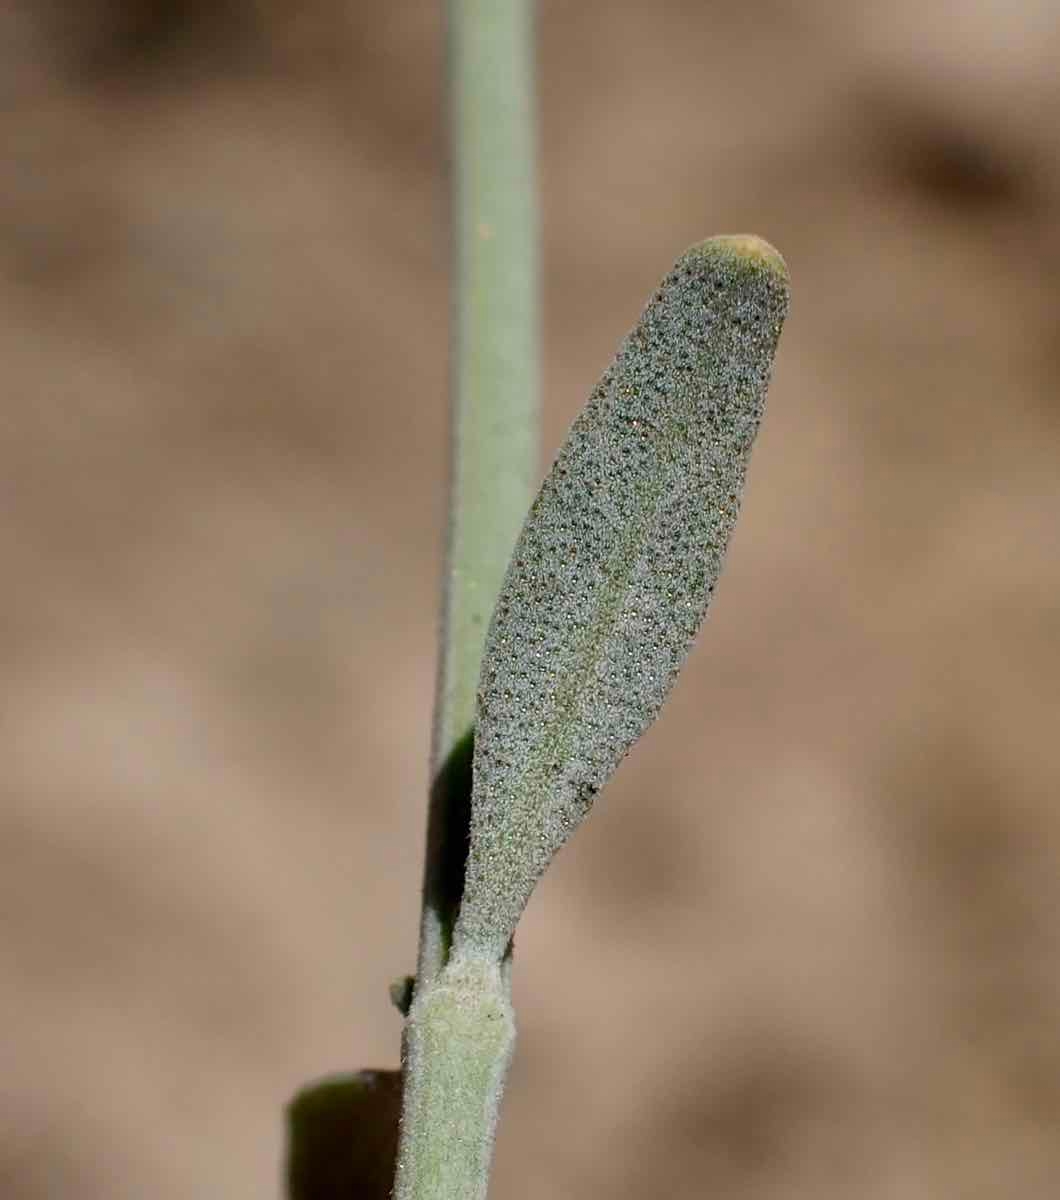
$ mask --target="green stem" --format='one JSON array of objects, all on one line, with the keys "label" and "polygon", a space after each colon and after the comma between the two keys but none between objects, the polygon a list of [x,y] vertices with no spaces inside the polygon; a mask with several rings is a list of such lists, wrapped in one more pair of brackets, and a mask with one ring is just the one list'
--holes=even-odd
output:
[{"label": "green stem", "polygon": [[470,817],[472,751],[477,687],[485,635],[513,547],[530,503],[537,469],[538,417],[538,239],[534,151],[532,0],[449,0],[449,69],[451,93],[454,260],[449,519],[440,656],[431,759],[431,785],[417,977],[404,1037],[404,1096],[394,1200],[483,1200],[486,1194],[497,1114],[514,1040],[508,961],[450,955],[452,934],[462,894]]},{"label": "green stem", "polygon": [[431,763],[431,791],[417,978],[422,988],[438,975],[448,958],[452,930],[463,886],[471,785],[471,738],[481,654],[487,627],[510,555],[530,502],[537,469],[538,383],[538,243],[534,151],[532,0],[449,0],[449,70],[451,91],[453,218],[455,236],[449,520],[441,646]]},{"label": "green stem", "polygon": [[406,1025],[404,1110],[393,1200],[485,1200],[498,1110],[515,1038],[514,1019],[507,984],[499,964],[489,960],[454,955],[438,977],[416,996]]}]

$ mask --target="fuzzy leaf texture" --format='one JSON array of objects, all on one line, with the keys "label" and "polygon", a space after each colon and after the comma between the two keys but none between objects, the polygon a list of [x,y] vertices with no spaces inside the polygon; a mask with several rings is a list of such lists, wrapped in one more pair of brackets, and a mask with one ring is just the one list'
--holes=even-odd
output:
[{"label": "fuzzy leaf texture", "polygon": [[532,891],[554,855],[588,813],[598,792],[631,746],[656,717],[692,645],[717,582],[738,511],[751,446],[760,424],[772,361],[788,305],[788,272],[779,254],[760,239],[743,235],[711,239],[688,250],[667,275],[574,424],[527,517],[506,575],[487,637],[478,694],[470,846],[454,951],[500,958]]}]

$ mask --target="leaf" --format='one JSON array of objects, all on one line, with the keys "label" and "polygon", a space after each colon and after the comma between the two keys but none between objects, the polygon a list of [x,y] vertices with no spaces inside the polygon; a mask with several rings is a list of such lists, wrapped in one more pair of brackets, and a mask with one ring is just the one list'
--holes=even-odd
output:
[{"label": "leaf", "polygon": [[401,1096],[401,1071],[367,1071],[331,1077],[307,1086],[294,1097],[287,1109],[288,1141],[287,1180],[287,1200],[388,1200],[394,1180]]},{"label": "leaf", "polygon": [[686,252],[663,282],[575,422],[527,517],[506,575],[487,638],[479,687],[475,739],[470,850],[454,948],[498,957],[503,954],[530,894],[554,855],[588,813],[596,794],[659,711],[695,638],[715,587],[738,510],[751,445],[760,423],[772,360],[788,305],[788,275],[780,255],[759,238],[740,236],[709,239]]}]

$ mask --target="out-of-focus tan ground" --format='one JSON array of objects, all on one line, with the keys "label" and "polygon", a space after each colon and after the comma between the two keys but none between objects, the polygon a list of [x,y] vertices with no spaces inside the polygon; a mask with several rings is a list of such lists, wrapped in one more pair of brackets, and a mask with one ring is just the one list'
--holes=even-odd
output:
[{"label": "out-of-focus tan ground", "polygon": [[[1050,3],[969,4],[545,2],[540,31],[546,326],[546,452],[551,451],[656,282],[684,246],[710,233],[753,229],[784,250],[795,292],[744,512],[712,618],[664,718],[632,755],[532,903],[519,941],[516,986],[522,1034],[497,1150],[495,1197],[774,1200],[1045,1200],[1060,1193],[1060,390],[1060,30]],[[277,1196],[284,1102],[304,1080],[335,1069],[396,1063],[400,1028],[385,987],[413,964],[442,519],[448,262],[440,5],[24,0],[0,11],[0,518],[3,705],[0,715],[0,1191],[7,1200]]]}]

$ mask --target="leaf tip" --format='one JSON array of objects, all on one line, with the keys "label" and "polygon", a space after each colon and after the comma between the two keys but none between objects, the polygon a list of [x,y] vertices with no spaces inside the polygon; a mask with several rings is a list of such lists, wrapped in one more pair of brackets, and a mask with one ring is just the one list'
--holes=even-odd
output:
[{"label": "leaf tip", "polygon": [[777,249],[764,239],[754,234],[732,234],[712,237],[692,247],[688,253],[709,257],[726,257],[736,264],[744,264],[765,270],[777,277],[786,285],[790,282],[790,276],[784,259]]}]

